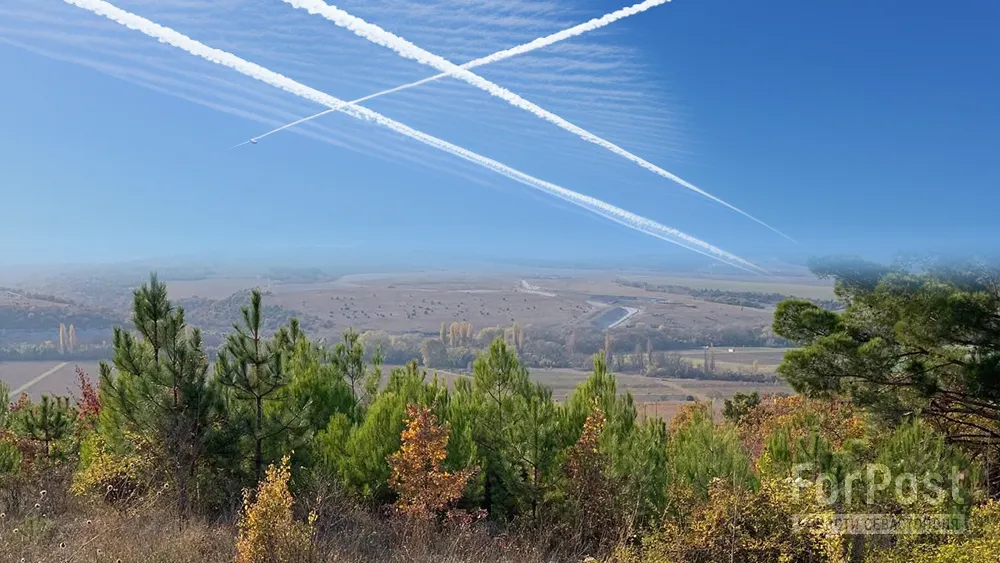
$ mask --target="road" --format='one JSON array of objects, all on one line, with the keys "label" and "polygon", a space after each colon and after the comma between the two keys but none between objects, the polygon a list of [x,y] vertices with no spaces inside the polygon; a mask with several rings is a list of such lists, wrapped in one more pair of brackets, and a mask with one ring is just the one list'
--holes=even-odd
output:
[{"label": "road", "polygon": [[10,397],[17,397],[23,392],[27,391],[29,388],[59,371],[69,364],[67,362],[63,362],[37,376],[23,385],[10,392]]},{"label": "road", "polygon": [[627,307],[622,306],[621,308],[627,312],[623,316],[611,324],[606,328],[611,329],[616,328],[630,319],[640,312],[640,309]]}]

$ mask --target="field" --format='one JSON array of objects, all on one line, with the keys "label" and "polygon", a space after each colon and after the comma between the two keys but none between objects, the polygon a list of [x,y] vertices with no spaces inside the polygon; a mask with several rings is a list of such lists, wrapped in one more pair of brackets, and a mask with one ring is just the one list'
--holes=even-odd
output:
[{"label": "field", "polygon": [[[771,323],[772,311],[704,301],[687,295],[654,293],[617,284],[601,275],[568,280],[497,275],[459,277],[426,275],[422,277],[345,278],[334,282],[272,286],[268,302],[295,311],[307,313],[329,323],[329,330],[336,333],[350,326],[359,330],[384,330],[391,333],[406,332],[436,333],[441,323],[462,320],[472,323],[476,328],[514,323],[542,328],[560,328],[583,324],[591,324],[602,328],[613,325],[621,315],[608,313],[617,307],[623,313],[629,309],[639,309],[625,324],[699,329],[721,327],[758,327]],[[209,290],[184,287],[185,293],[203,293]]]},{"label": "field", "polygon": [[280,283],[265,277],[217,277],[198,280],[167,280],[171,299],[224,299],[238,291],[258,287],[267,292],[266,303],[320,320],[319,336],[335,335],[350,327],[360,330],[383,330],[390,333],[413,332],[436,334],[442,322],[468,321],[477,328],[515,323],[546,329],[586,324],[604,328],[613,325],[629,309],[639,310],[623,324],[699,329],[723,327],[757,327],[770,324],[773,311],[706,301],[688,295],[647,291],[614,282],[619,276],[651,283],[681,285],[692,288],[716,288],[737,291],[766,291],[806,297],[831,298],[831,287],[802,279],[762,282],[731,279],[655,276],[637,274],[581,272],[563,277],[504,274],[465,274],[450,272],[427,272],[344,276],[332,281],[312,283]]},{"label": "field", "polygon": [[[765,348],[738,348],[716,347],[714,351],[716,369],[747,373],[751,373],[753,369],[753,361],[758,361],[757,372],[762,374],[775,373],[776,369],[783,357],[787,349]],[[674,352],[686,360],[699,367],[704,364],[704,348]]]},{"label": "field", "polygon": [[[697,400],[719,402],[737,393],[757,392],[762,395],[772,393],[790,393],[790,389],[782,384],[763,384],[759,383],[650,378],[636,375],[621,374],[617,376],[619,392],[631,392],[640,412],[648,416],[662,416],[668,419],[679,407],[688,402],[689,395]],[[12,388],[12,400],[21,390],[36,398],[45,393],[65,395],[78,393],[75,369],[77,365],[90,375],[92,381],[97,382],[99,372],[97,363],[21,362],[0,363],[0,379]],[[582,382],[589,376],[589,372],[567,369],[533,369],[530,377],[552,389],[554,400],[563,401]],[[449,382],[468,375],[442,370],[428,370],[429,377],[436,373]],[[387,376],[392,366],[385,366],[384,371]]]}]

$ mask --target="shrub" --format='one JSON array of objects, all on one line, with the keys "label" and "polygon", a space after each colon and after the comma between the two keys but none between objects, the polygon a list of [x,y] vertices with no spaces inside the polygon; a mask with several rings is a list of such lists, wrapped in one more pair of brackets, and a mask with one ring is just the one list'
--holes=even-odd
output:
[{"label": "shrub", "polygon": [[251,500],[250,490],[244,490],[244,508],[239,519],[236,546],[236,563],[289,563],[308,559],[311,551],[315,513],[311,513],[306,522],[296,521],[293,516],[293,499],[287,485],[290,478],[289,457],[284,456],[279,467],[270,465],[258,487],[256,498]]},{"label": "shrub", "polygon": [[[833,512],[815,502],[815,492],[801,491],[790,479],[764,482],[758,491],[750,491],[716,478],[710,486],[707,501],[697,503],[689,517],[668,519],[660,530],[645,537],[639,547],[624,548],[619,551],[619,559],[628,563],[703,563],[725,561],[764,563],[838,563],[844,561],[843,539],[831,527]],[[809,515],[803,519],[797,515]]]}]

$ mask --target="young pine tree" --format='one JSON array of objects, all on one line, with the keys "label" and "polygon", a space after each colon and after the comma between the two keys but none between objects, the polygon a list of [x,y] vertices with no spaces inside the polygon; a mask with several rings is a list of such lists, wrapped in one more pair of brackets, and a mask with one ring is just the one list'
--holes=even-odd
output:
[{"label": "young pine tree", "polygon": [[16,411],[15,426],[18,434],[25,438],[42,444],[46,458],[50,458],[52,454],[52,444],[69,436],[73,429],[73,422],[76,416],[69,404],[69,398],[56,396],[42,395],[40,402],[36,403],[31,402]]},{"label": "young pine tree", "polygon": [[308,405],[303,405],[293,413],[286,413],[284,409],[278,408],[275,416],[267,416],[265,409],[266,403],[285,401],[286,397],[283,392],[292,380],[287,370],[288,347],[300,337],[297,323],[293,323],[290,331],[281,331],[272,339],[267,339],[263,333],[262,298],[259,288],[251,292],[251,305],[242,307],[242,325],[234,325],[235,332],[229,335],[219,354],[216,370],[217,381],[232,393],[232,398],[249,404],[251,411],[254,473],[258,482],[262,479],[265,465],[264,446],[266,441],[279,437],[296,425]]},{"label": "young pine tree", "polygon": [[102,361],[99,394],[101,409],[99,428],[102,434],[125,448],[130,436],[136,436],[146,444],[157,444],[158,465],[166,470],[177,486],[179,515],[183,518],[189,513],[191,491],[197,470],[207,456],[206,446],[213,430],[213,422],[218,411],[218,392],[207,378],[208,362],[198,329],[189,330],[181,308],[175,310],[167,298],[167,287],[153,273],[149,281],[134,292],[132,321],[136,328],[137,335],[118,327],[114,329],[114,369]]}]

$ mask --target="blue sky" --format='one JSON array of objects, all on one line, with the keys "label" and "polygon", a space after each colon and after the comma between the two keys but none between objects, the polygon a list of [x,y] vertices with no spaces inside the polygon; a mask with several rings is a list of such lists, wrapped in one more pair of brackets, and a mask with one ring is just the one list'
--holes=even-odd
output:
[{"label": "blue sky", "polygon": [[[371,101],[369,108],[543,179],[638,213],[752,260],[850,251],[879,258],[896,251],[992,251],[1000,233],[997,154],[1000,143],[1000,4],[991,0],[843,2],[676,0],[596,32],[476,70],[475,72],[667,169],[797,238],[797,246],[739,215],[463,83],[449,79]],[[239,248],[328,247],[417,256],[437,252],[561,258],[628,255],[686,256],[687,251],[620,226],[371,124],[338,114],[229,152],[229,146],[321,108],[59,1],[8,0],[0,8],[0,63],[7,87],[0,89],[0,263],[120,260]],[[119,6],[341,98],[351,99],[437,73],[277,0],[119,0]],[[347,0],[336,5],[458,64],[560,30],[630,3],[586,0]]]}]

